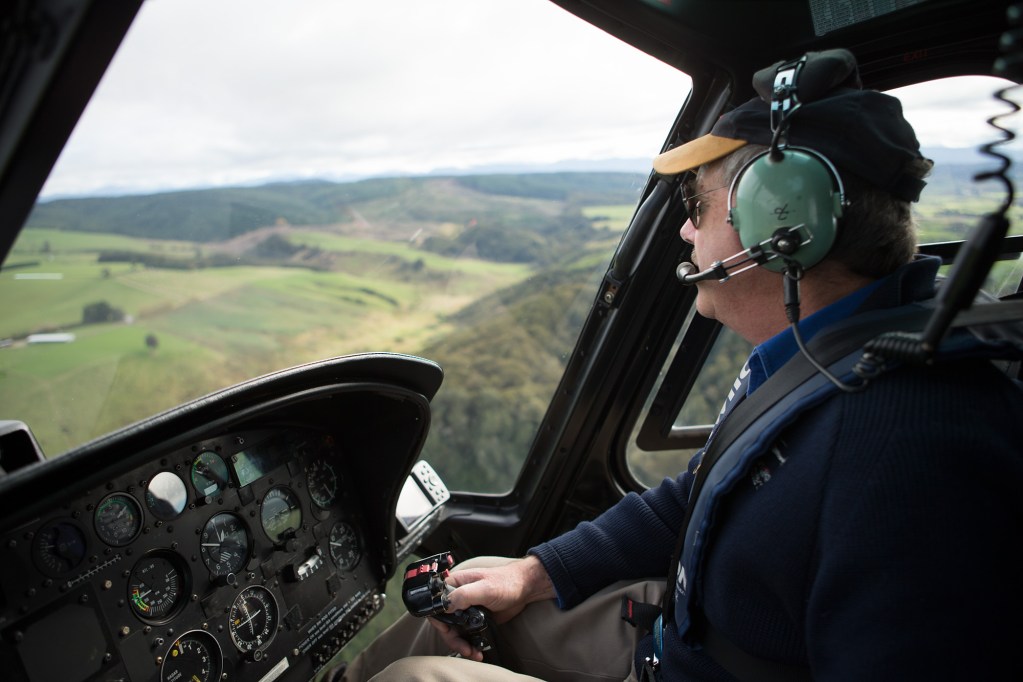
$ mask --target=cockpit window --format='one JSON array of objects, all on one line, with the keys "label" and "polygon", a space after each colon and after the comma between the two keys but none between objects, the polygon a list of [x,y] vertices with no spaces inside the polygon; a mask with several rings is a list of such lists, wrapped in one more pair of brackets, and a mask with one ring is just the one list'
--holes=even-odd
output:
[{"label": "cockpit window", "polygon": [[[988,119],[1013,132],[1019,125],[1011,106],[996,98],[997,93],[1013,84],[990,77],[961,77],[932,81],[890,91],[902,101],[906,117],[913,125],[925,155],[936,163],[919,202],[912,207],[919,227],[920,244],[965,240],[982,215],[998,210],[1007,198],[1004,184],[996,179],[977,181],[975,176],[1000,169],[1003,160],[983,151],[984,145],[1016,162],[1023,158],[1018,144],[1011,143],[1005,133],[988,124]],[[664,378],[687,334],[706,334],[705,324],[694,323],[694,312],[683,326],[630,438],[626,456],[630,472],[641,485],[651,486],[680,472],[706,439],[725,396],[752,347],[728,329],[721,329],[689,395],[680,406],[672,427],[674,438],[655,440],[640,435],[651,405]],[[1016,255],[996,263],[983,289],[991,295],[1004,296],[1018,291],[1023,273],[1023,262]],[[1012,224],[1009,234],[1022,235],[1020,207],[1014,204],[1009,213]],[[1016,184],[1023,177],[1018,166],[1012,165],[1005,174]],[[1010,99],[1019,101],[1019,89],[1003,93]]]},{"label": "cockpit window", "polygon": [[425,456],[453,489],[497,493],[511,489],[594,295],[594,291],[646,182],[651,162],[689,89],[689,78],[544,1],[363,3],[176,0],[146,3],[59,162],[0,275],[0,417],[27,422],[50,457],[120,427],[226,386],[304,362],[364,351],[400,352],[426,356],[445,368]]}]

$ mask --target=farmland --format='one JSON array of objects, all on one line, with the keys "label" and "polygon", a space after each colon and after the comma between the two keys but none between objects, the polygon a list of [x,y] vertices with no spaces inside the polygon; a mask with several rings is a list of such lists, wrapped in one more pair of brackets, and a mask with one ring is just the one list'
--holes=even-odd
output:
[{"label": "farmland", "polygon": [[[526,446],[556,381],[582,314],[569,315],[574,305],[582,312],[632,210],[631,204],[583,206],[566,191],[550,198],[527,196],[531,183],[518,178],[508,193],[494,180],[483,182],[484,192],[444,180],[416,184],[396,179],[388,192],[382,187],[343,190],[360,198],[338,210],[346,218],[331,224],[301,224],[283,190],[255,191],[242,199],[232,191],[229,202],[272,206],[247,211],[274,217],[229,236],[212,221],[189,217],[193,240],[150,237],[148,226],[162,220],[164,196],[144,200],[154,216],[137,207],[140,199],[83,200],[41,205],[17,242],[0,279],[0,337],[12,340],[0,353],[0,406],[5,417],[26,421],[51,456],[118,427],[226,386],[281,368],[336,355],[378,350],[428,355],[445,366],[448,401],[497,405],[517,394],[517,406],[505,415],[520,435],[513,439]],[[449,447],[460,447],[489,417],[460,408],[434,426],[453,434]],[[530,247],[530,257],[486,254],[488,233],[508,232]],[[510,463],[483,478],[464,482],[486,488],[507,485],[515,465]],[[27,335],[47,331],[74,333],[74,343],[29,344]],[[84,309],[101,302],[116,312],[113,319],[87,320]],[[451,200],[450,205],[427,206],[424,183]],[[539,293],[529,282],[543,283],[544,306],[531,310],[524,303]],[[214,206],[223,200],[215,195],[190,198],[197,206]],[[628,177],[616,196],[627,198],[637,180]],[[551,321],[562,314],[573,320],[571,329]],[[501,354],[489,372],[481,370],[492,354]],[[500,391],[479,386],[488,381],[501,383]],[[463,392],[474,384],[485,399]],[[511,299],[493,299],[500,292],[516,292]],[[570,234],[559,228],[567,215]],[[443,468],[444,452],[433,457]],[[107,222],[110,231],[92,231]],[[86,222],[64,216],[87,216]]]}]

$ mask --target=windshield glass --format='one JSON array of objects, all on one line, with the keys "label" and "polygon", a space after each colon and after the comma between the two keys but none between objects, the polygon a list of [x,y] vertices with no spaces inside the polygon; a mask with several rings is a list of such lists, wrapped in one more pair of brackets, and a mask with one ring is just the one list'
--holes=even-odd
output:
[{"label": "windshield glass", "polygon": [[145,3],[0,273],[0,418],[25,421],[51,457],[112,430],[228,385],[296,364],[362,351],[389,351],[422,355],[440,363],[445,372],[425,456],[453,488],[498,493],[512,486],[604,272],[670,124],[690,87],[688,78],[542,0],[352,3],[312,0],[282,4],[263,0],[155,0]]}]

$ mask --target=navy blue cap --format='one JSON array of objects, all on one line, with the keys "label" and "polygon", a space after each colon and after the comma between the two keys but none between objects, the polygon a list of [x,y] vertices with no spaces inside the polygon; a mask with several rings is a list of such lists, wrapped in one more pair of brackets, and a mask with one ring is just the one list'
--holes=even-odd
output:
[{"label": "navy blue cap", "polygon": [[[904,116],[901,104],[897,98],[876,91],[861,89],[855,60],[847,50],[830,50],[822,53],[809,53],[797,84],[800,106],[789,118],[787,132],[787,145],[809,148],[828,158],[844,177],[851,175],[907,201],[916,201],[925,183],[905,168],[912,160],[923,158],[914,130]],[[654,170],[665,175],[673,175],[691,170],[727,155],[746,144],[772,145],[770,96],[777,64],[758,72],[754,79],[755,89],[761,94],[722,116],[708,134],[661,154],[654,161]]]}]

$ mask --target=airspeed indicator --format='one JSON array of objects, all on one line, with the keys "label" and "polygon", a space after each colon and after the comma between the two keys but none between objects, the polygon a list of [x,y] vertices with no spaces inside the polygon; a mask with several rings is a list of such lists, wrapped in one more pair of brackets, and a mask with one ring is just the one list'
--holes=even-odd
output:
[{"label": "airspeed indicator", "polygon": [[186,570],[182,565],[178,557],[166,551],[160,550],[151,553],[139,560],[131,570],[128,587],[128,601],[133,612],[145,621],[157,623],[169,620],[183,603],[188,589]]}]

